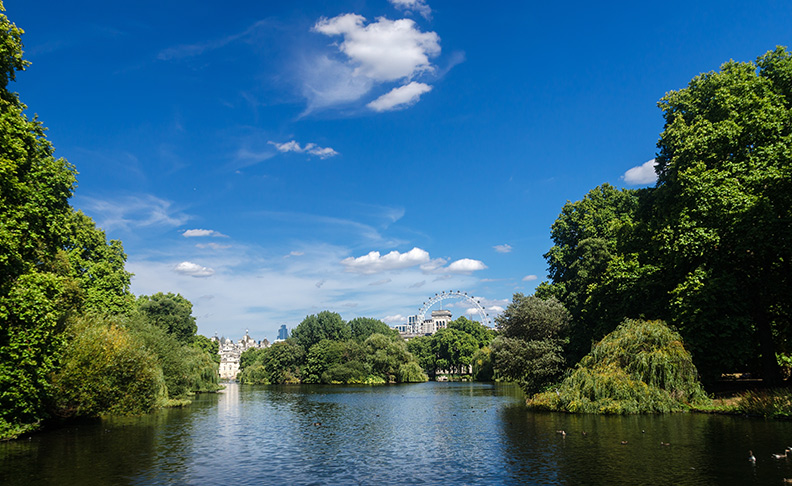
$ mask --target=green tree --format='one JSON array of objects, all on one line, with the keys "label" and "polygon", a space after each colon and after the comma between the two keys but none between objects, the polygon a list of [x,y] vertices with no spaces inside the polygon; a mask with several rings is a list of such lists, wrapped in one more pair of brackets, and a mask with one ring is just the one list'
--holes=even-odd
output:
[{"label": "green tree", "polygon": [[291,337],[298,344],[307,350],[320,341],[326,339],[337,341],[344,341],[352,338],[352,332],[349,325],[344,321],[339,314],[328,311],[323,311],[316,315],[308,315],[297,327],[292,330]]},{"label": "green tree", "polygon": [[432,336],[418,336],[407,341],[407,346],[408,350],[415,358],[420,366],[429,377],[434,378],[437,370],[437,359],[432,347]]},{"label": "green tree", "polygon": [[[198,349],[202,350],[208,354],[212,360],[219,364],[221,360],[219,353],[219,342],[201,335],[195,335],[193,341],[192,345]],[[240,359],[240,368],[241,366],[241,357]],[[254,350],[258,348],[250,348]]]},{"label": "green tree", "polygon": [[455,320],[448,323],[447,328],[454,329],[470,335],[474,338],[479,348],[480,347],[487,346],[496,335],[495,331],[475,321],[470,320],[464,316],[461,316]]},{"label": "green tree", "polygon": [[300,345],[292,340],[286,340],[288,341],[278,342],[267,348],[262,357],[262,364],[266,371],[267,382],[275,384],[295,384],[300,382],[302,375],[302,367],[306,357],[305,349]]},{"label": "green tree", "polygon": [[574,203],[567,202],[551,228],[551,235],[554,245],[545,255],[552,284],[544,283],[537,288],[536,295],[543,298],[554,296],[562,302],[572,316],[567,352],[570,362],[575,362],[589,352],[592,344],[614,329],[626,316],[653,315],[657,308],[665,308],[658,303],[656,287],[652,278],[656,269],[643,263],[646,259],[638,257],[646,248],[646,232],[642,224],[641,212],[642,202],[649,196],[650,190],[619,190],[608,184],[604,184],[588,192],[583,199]]},{"label": "green tree", "polygon": [[790,85],[792,55],[781,47],[760,57],[756,64],[731,61],[722,65],[720,71],[698,75],[684,89],[669,92],[659,103],[666,124],[658,142],[657,168],[658,182],[654,197],[652,226],[658,261],[669,281],[671,322],[682,331],[701,370],[711,376],[743,367],[750,356],[760,355],[763,378],[772,383],[780,381],[775,352],[789,349],[792,284],[792,89]]},{"label": "green tree", "polygon": [[[365,362],[363,348],[355,341],[335,341],[324,339],[310,348],[308,352],[303,374],[303,383],[329,383],[333,381],[339,381],[337,371],[332,378],[324,375],[328,370],[336,365],[341,365],[352,362]],[[364,375],[369,375],[367,371]]]},{"label": "green tree", "polygon": [[353,339],[361,342],[365,340],[374,333],[392,336],[398,336],[398,331],[389,327],[388,325],[378,319],[362,317],[358,317],[348,322]]},{"label": "green tree", "polygon": [[62,356],[62,364],[52,377],[53,397],[50,407],[58,417],[97,416],[104,414],[131,415],[146,413],[163,404],[166,398],[166,387],[161,368],[157,362],[157,356],[145,347],[144,343],[122,326],[95,317],[80,320],[69,327],[70,338]]},{"label": "green tree", "polygon": [[[0,391],[0,436],[17,433],[45,417],[44,401],[50,392],[47,377],[57,366],[55,356],[64,343],[63,332],[68,315],[80,306],[80,287],[68,277],[68,264],[63,254],[63,236],[61,230],[72,214],[68,202],[76,181],[74,168],[64,160],[53,157],[54,149],[46,139],[44,128],[36,119],[30,120],[24,113],[26,107],[15,93],[9,90],[9,84],[29,63],[22,58],[21,30],[0,13]],[[0,12],[5,9],[0,1]]]},{"label": "green tree", "polygon": [[166,331],[182,343],[190,343],[198,330],[195,319],[192,315],[192,303],[179,294],[168,293],[164,294],[160,292],[150,296],[140,295],[136,304],[138,312],[150,322]]},{"label": "green tree", "polygon": [[563,347],[564,339],[571,317],[563,305],[553,297],[546,299],[516,293],[504,312],[496,318],[500,334],[492,343],[492,354],[495,371],[502,378],[517,382],[526,393],[534,393],[546,385],[559,378],[564,368]]},{"label": "green tree", "polygon": [[448,327],[438,330],[432,337],[432,348],[437,359],[438,367],[460,374],[467,374],[469,366],[472,364],[473,358],[479,347],[478,343],[473,335],[467,333],[453,328]]}]

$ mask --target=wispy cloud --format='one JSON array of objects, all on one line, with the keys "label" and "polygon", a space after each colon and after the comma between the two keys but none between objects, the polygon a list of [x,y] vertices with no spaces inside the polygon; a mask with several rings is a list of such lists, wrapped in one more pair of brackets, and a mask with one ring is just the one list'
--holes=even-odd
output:
[{"label": "wispy cloud", "polygon": [[187,229],[181,235],[187,238],[196,237],[223,237],[227,238],[228,236],[224,234],[214,230],[202,229]]},{"label": "wispy cloud", "polygon": [[205,52],[221,48],[238,40],[246,38],[261,28],[269,26],[270,22],[266,20],[260,20],[255,23],[243,31],[217,39],[189,44],[183,44],[167,48],[158,53],[157,59],[161,61],[168,61],[194,57],[201,55]]},{"label": "wispy cloud", "polygon": [[530,274],[532,275],[528,275],[522,278],[522,281],[526,282],[530,281],[534,281],[538,279],[538,276],[536,275]]},{"label": "wispy cloud", "polygon": [[408,13],[416,12],[427,19],[431,19],[431,9],[425,0],[389,0],[395,7]]},{"label": "wispy cloud", "polygon": [[292,152],[299,153],[306,153],[310,155],[318,156],[319,158],[324,159],[338,155],[338,152],[329,147],[321,147],[313,143],[309,143],[302,147],[294,140],[288,141],[290,142],[280,143],[269,141],[268,143],[276,147],[277,150],[282,153]]},{"label": "wispy cloud", "polygon": [[150,195],[132,195],[114,198],[110,200],[81,196],[79,200],[79,207],[83,208],[97,221],[98,225],[106,230],[112,230],[119,229],[128,231],[137,228],[159,226],[180,226],[189,220],[190,216],[173,207],[173,202]]},{"label": "wispy cloud", "polygon": [[230,245],[225,245],[212,242],[208,243],[201,243],[194,245],[198,248],[205,249],[220,250],[227,249],[233,247]]},{"label": "wispy cloud", "polygon": [[419,100],[421,95],[427,92],[431,91],[432,87],[426,84],[413,81],[406,85],[395,88],[389,92],[381,96],[375,100],[366,105],[371,109],[378,112],[389,111],[410,106],[414,104]]},{"label": "wispy cloud", "polygon": [[367,284],[370,286],[378,286],[387,284],[392,282],[392,279],[388,278],[384,279],[383,279]]},{"label": "wispy cloud", "polygon": [[508,244],[504,244],[500,245],[496,245],[493,247],[497,253],[509,253],[512,251],[512,247]]},{"label": "wispy cloud", "polygon": [[626,171],[622,178],[627,184],[634,185],[642,185],[654,183],[657,181],[657,175],[655,171],[655,167],[656,163],[654,158],[638,166],[630,169]]}]

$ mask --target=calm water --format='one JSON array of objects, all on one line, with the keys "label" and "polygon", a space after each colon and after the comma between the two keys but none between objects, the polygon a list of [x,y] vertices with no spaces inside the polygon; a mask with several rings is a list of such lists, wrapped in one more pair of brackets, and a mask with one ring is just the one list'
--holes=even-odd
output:
[{"label": "calm water", "polygon": [[[752,419],[692,414],[661,416],[606,417],[527,412],[520,391],[509,385],[446,383],[369,387],[288,386],[278,387],[241,387],[231,384],[223,394],[201,396],[192,406],[137,418],[107,419],[47,432],[19,441],[0,443],[0,485],[205,484],[467,484],[608,485],[623,484],[708,485],[782,484],[782,477],[792,477],[792,460],[775,460],[770,457],[792,443],[792,424]],[[755,466],[746,461],[749,448],[758,457]],[[568,435],[564,438],[555,431],[564,429]]]}]

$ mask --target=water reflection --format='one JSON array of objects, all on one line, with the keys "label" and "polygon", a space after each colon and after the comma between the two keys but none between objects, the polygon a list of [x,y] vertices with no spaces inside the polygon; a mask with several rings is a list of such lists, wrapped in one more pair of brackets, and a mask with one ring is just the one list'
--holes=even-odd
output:
[{"label": "water reflection", "polygon": [[[732,417],[696,415],[610,417],[527,412],[519,389],[510,385],[458,383],[428,383],[380,387],[286,386],[240,387],[232,383],[222,394],[201,396],[190,406],[141,417],[97,420],[34,436],[27,440],[0,444],[0,484],[81,484],[438,484],[679,484],[781,484],[781,478],[792,477],[791,462],[771,459],[769,454],[782,452],[792,437],[792,424]],[[754,467],[747,462],[747,450],[752,448],[758,460]],[[555,433],[565,429],[567,437]]]}]

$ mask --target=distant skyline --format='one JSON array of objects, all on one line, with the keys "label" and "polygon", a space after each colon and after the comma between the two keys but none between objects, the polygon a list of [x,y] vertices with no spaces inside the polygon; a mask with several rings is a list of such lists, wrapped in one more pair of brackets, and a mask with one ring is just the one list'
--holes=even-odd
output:
[{"label": "distant skyline", "polygon": [[[347,320],[363,316],[401,324],[435,293],[459,289],[477,297],[493,317],[506,308],[514,292],[531,293],[546,277],[550,227],[566,201],[577,201],[596,186],[639,187],[654,185],[655,144],[664,124],[656,102],[668,91],[684,88],[695,75],[716,69],[727,60],[751,61],[777,45],[792,45],[792,3],[786,1],[624,2],[606,4],[509,2],[491,6],[463,2],[414,0],[283,2],[140,1],[133,4],[97,1],[6,0],[7,17],[24,30],[25,58],[33,63],[11,87],[44,125],[59,157],[67,158],[80,172],[72,205],[92,217],[111,239],[123,240],[134,293],[179,292],[192,302],[200,334],[239,338],[247,328],[256,339],[275,339],[282,324],[292,330],[305,316],[329,309]],[[462,303],[448,306],[456,318],[471,311]]]}]

